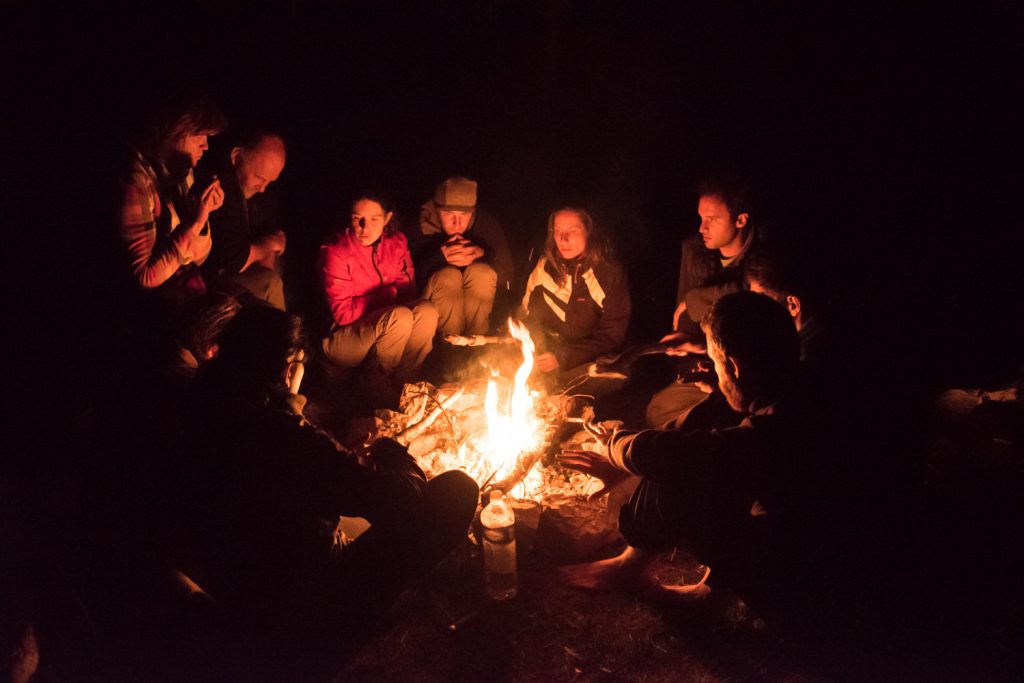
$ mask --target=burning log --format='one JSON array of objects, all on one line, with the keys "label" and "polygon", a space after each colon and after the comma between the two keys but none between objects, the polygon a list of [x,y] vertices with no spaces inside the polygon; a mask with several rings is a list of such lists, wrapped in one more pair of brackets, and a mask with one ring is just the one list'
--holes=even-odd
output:
[{"label": "burning log", "polygon": [[404,445],[408,445],[423,433],[427,429],[432,426],[437,419],[444,411],[448,409],[461,398],[464,392],[464,388],[460,388],[444,399],[437,401],[436,407],[420,421],[408,427],[401,432],[395,435],[395,439]]}]

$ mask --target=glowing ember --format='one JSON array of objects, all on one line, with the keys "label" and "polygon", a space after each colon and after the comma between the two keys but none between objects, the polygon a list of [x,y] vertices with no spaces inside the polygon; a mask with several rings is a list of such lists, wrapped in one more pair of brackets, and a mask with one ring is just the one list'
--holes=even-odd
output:
[{"label": "glowing ember", "polygon": [[[542,395],[528,388],[527,381],[534,367],[534,344],[524,324],[509,319],[509,330],[520,346],[523,360],[511,378],[502,376],[492,368],[489,377],[436,388],[424,382],[404,386],[400,412],[378,410],[373,425],[365,425],[371,432],[381,436],[391,436],[407,446],[428,477],[453,469],[465,471],[482,486],[500,486],[515,499],[553,502],[586,495],[591,485],[590,477],[553,466],[541,467],[537,462],[564,416],[562,398]],[[353,424],[357,432],[363,427]]]}]

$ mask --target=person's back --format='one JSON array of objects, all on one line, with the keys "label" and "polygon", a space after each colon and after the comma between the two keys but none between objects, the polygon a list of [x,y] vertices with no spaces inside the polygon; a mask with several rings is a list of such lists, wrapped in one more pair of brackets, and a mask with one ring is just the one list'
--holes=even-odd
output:
[{"label": "person's back", "polygon": [[[475,483],[461,472],[443,473],[429,482],[406,449],[390,439],[379,439],[360,457],[341,448],[331,437],[309,424],[300,413],[305,400],[299,393],[305,361],[299,318],[269,307],[242,309],[221,335],[219,357],[200,367],[190,408],[191,420],[179,462],[181,525],[194,544],[191,558],[183,553],[180,561],[187,574],[242,622],[251,619],[258,629],[290,630],[321,627],[325,621],[373,615],[422,570],[431,568],[464,534],[479,494]],[[368,519],[371,530],[343,549],[334,545],[334,530],[341,515]]]}]

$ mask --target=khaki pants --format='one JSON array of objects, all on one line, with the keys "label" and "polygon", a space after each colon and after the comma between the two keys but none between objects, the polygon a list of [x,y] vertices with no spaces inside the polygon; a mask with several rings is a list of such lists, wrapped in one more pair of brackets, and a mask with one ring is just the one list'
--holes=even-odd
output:
[{"label": "khaki pants", "polygon": [[419,301],[410,306],[394,306],[372,312],[356,322],[336,329],[323,342],[323,349],[328,358],[342,366],[353,367],[360,364],[372,349],[382,369],[388,373],[395,371],[404,374],[410,373],[420,366],[432,349],[432,341],[437,327],[438,315],[436,309],[429,301]]},{"label": "khaki pants", "polygon": [[281,310],[285,310],[285,301],[283,281],[278,268],[271,269],[254,263],[243,272],[233,275],[230,279],[243,287],[258,298]]},{"label": "khaki pants", "polygon": [[658,429],[666,429],[677,428],[693,408],[707,399],[709,395],[694,384],[676,381],[658,392],[652,397],[646,408],[646,417],[648,426]]},{"label": "khaki pants", "polygon": [[443,334],[486,334],[490,327],[489,319],[495,300],[497,288],[497,273],[492,267],[484,263],[475,263],[462,269],[448,265],[435,273],[429,278],[424,294],[437,308],[440,329]]}]

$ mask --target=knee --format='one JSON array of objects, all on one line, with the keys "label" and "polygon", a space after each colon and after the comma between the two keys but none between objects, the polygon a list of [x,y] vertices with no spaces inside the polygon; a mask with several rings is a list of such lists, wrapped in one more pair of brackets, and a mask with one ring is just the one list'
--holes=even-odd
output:
[{"label": "knee", "polygon": [[478,294],[492,294],[496,291],[497,283],[497,273],[489,264],[483,263],[474,263],[467,267],[464,280],[466,289]]},{"label": "knee", "polygon": [[429,287],[430,291],[435,291],[442,290],[447,293],[451,291],[458,291],[462,289],[463,277],[462,272],[457,268],[450,266],[445,266],[430,276],[429,281]]},{"label": "knee", "polygon": [[462,470],[449,470],[431,479],[429,484],[432,491],[436,493],[439,498],[446,501],[451,505],[453,510],[461,516],[467,517],[467,522],[474,514],[479,501],[480,490],[476,482]]},{"label": "knee", "polygon": [[414,318],[413,311],[406,307],[402,306],[395,306],[385,313],[383,317],[384,329],[385,333],[395,331],[408,331],[412,326]]},{"label": "knee", "polygon": [[416,304],[412,310],[414,318],[418,324],[432,324],[435,328],[439,319],[439,315],[436,306],[429,301],[421,301]]}]

